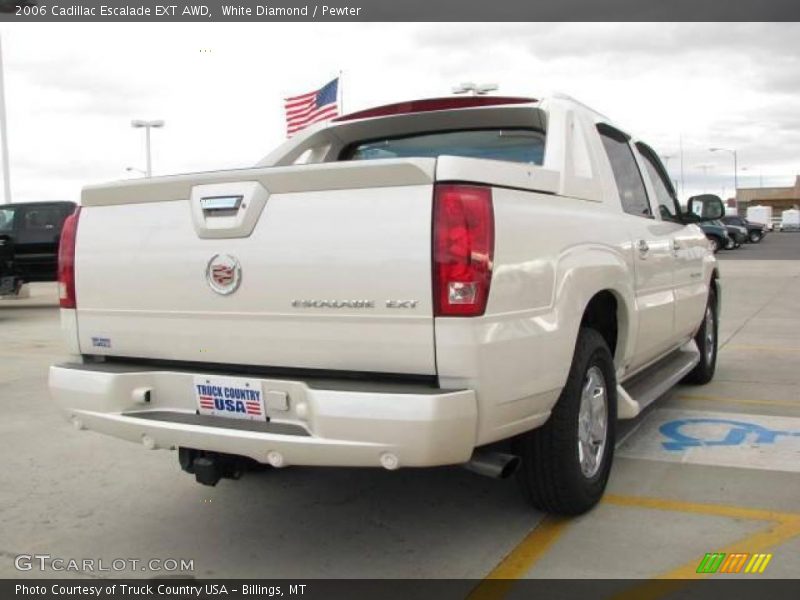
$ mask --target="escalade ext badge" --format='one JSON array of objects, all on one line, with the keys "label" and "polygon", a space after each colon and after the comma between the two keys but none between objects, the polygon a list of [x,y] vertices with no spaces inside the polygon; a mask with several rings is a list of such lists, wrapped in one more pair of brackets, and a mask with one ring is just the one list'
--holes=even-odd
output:
[{"label": "escalade ext badge", "polygon": [[206,268],[206,279],[209,286],[214,292],[223,295],[227,295],[231,294],[237,290],[241,282],[241,266],[238,260],[233,256],[226,254],[215,254],[209,261]]}]

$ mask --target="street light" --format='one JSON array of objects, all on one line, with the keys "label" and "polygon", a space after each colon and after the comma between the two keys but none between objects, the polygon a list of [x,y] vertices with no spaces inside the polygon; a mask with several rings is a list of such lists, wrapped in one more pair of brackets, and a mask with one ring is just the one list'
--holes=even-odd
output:
[{"label": "street light", "polygon": [[473,96],[483,95],[487,95],[489,92],[498,90],[499,88],[498,84],[491,83],[489,84],[476,84],[472,82],[464,82],[452,88],[452,92],[455,94],[460,94],[469,93]]},{"label": "street light", "polygon": [[734,198],[738,197],[737,196],[738,184],[738,166],[737,151],[732,149],[723,148],[717,147],[713,147],[708,150],[712,152],[722,151],[730,153],[733,155],[734,165]]},{"label": "street light", "polygon": [[146,176],[151,178],[152,174],[151,155],[150,132],[151,128],[161,128],[165,125],[163,120],[137,120],[139,119],[130,121],[133,128],[145,128],[146,136],[145,135],[146,145]]}]

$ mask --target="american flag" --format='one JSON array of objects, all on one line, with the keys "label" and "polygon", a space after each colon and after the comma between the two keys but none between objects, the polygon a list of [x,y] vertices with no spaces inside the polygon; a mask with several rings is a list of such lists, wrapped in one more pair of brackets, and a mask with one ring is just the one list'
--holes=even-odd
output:
[{"label": "american flag", "polygon": [[318,90],[285,99],[285,106],[287,125],[287,136],[291,136],[306,127],[314,123],[332,118],[338,115],[338,92],[339,78],[336,78]]}]

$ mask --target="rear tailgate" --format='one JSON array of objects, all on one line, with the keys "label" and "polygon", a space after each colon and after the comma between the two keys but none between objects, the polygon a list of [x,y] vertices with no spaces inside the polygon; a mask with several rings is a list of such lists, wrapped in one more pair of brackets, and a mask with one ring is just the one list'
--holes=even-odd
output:
[{"label": "rear tailgate", "polygon": [[79,342],[82,353],[129,357],[245,365],[416,374],[435,374],[431,279],[431,208],[435,159],[400,159],[387,161],[253,169],[159,178],[84,189],[76,250],[76,284]]}]

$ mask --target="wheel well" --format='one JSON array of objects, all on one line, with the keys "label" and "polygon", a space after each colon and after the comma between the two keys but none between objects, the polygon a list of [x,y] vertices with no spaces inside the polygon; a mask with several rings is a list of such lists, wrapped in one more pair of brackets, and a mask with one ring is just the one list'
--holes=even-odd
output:
[{"label": "wheel well", "polygon": [[612,356],[615,356],[618,336],[618,303],[616,298],[612,292],[605,290],[594,295],[588,304],[584,312],[581,323],[581,327],[589,327],[597,331],[605,340],[611,352]]}]

